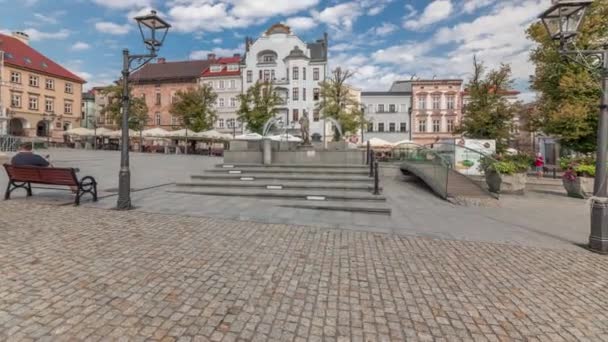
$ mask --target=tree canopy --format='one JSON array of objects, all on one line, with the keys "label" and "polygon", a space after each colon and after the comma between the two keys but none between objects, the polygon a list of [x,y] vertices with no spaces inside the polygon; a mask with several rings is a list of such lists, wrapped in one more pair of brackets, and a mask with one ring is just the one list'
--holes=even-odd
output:
[{"label": "tree canopy", "polygon": [[238,95],[240,106],[237,112],[238,117],[241,122],[247,125],[248,130],[261,134],[265,124],[268,120],[276,115],[277,111],[277,106],[283,101],[275,91],[272,83],[258,81],[243,94]]},{"label": "tree canopy", "polygon": [[186,128],[198,132],[207,130],[212,128],[217,116],[215,108],[215,103],[217,99],[217,95],[210,86],[205,84],[194,88],[190,88],[184,91],[179,91],[175,93],[176,98],[171,107],[171,113],[179,117]]},{"label": "tree canopy", "polygon": [[497,152],[502,152],[507,148],[509,140],[511,136],[511,130],[514,116],[518,106],[509,103],[505,95],[506,92],[512,89],[513,82],[511,78],[511,70],[509,65],[502,65],[496,70],[491,70],[486,73],[483,64],[474,59],[474,71],[471,79],[466,86],[466,90],[469,95],[469,100],[464,110],[462,122],[456,131],[467,137],[477,139],[492,139],[496,140],[497,148]]},{"label": "tree canopy", "polygon": [[[535,66],[535,75],[530,87],[538,92],[539,96],[534,110],[531,116],[529,129],[541,131],[559,138],[561,145],[574,151],[585,153],[596,151],[596,145],[599,105],[601,93],[599,86],[599,72],[587,68],[593,64],[588,58],[581,56],[572,56],[575,60],[560,55],[557,44],[552,40],[541,23],[534,23],[527,30],[528,37],[539,45],[531,52],[531,60]],[[581,26],[580,33],[577,37],[576,44],[576,49],[593,49],[607,42],[608,32],[608,0],[601,0],[593,2]]]},{"label": "tree canopy", "polygon": [[[102,109],[101,113],[106,116],[116,124],[120,128],[122,128],[122,86],[117,84],[106,87],[102,92],[108,99],[108,105]],[[148,108],[143,98],[135,97],[131,94],[133,89],[129,88],[130,97],[128,114],[129,114],[128,123],[129,129],[138,130],[142,130],[148,121]]]}]

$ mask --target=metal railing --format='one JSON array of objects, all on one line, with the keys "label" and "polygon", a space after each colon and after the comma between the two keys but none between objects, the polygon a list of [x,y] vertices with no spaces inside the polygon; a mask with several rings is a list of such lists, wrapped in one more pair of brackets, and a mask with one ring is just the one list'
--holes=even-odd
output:
[{"label": "metal railing", "polygon": [[411,143],[406,143],[395,147],[392,151],[392,161],[400,161],[405,169],[413,173],[420,178],[437,194],[443,198],[448,198],[448,181],[451,168],[451,164],[435,151],[427,147]]},{"label": "metal railing", "polygon": [[22,140],[18,137],[9,135],[0,135],[0,152],[16,152]]}]

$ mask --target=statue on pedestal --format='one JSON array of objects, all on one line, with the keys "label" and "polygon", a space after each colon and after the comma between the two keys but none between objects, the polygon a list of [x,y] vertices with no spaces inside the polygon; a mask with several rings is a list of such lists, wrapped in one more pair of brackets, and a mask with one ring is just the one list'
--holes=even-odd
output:
[{"label": "statue on pedestal", "polygon": [[308,115],[305,111],[302,117],[301,117],[299,121],[301,133],[302,143],[303,146],[307,146],[311,145],[310,138],[310,125]]}]

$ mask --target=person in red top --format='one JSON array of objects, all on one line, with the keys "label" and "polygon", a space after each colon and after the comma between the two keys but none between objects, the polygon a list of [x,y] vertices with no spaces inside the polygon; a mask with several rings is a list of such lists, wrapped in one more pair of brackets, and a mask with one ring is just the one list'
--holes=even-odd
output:
[{"label": "person in red top", "polygon": [[541,153],[540,152],[536,154],[535,162],[535,167],[537,175],[537,178],[541,178],[543,176],[543,172],[544,164],[545,164],[544,159]]}]

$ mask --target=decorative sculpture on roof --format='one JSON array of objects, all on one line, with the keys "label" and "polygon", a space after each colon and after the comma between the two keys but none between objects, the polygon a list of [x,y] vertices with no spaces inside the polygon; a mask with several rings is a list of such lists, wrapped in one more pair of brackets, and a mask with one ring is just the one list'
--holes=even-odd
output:
[{"label": "decorative sculpture on roof", "polygon": [[278,34],[291,34],[291,28],[285,24],[277,23],[272,26],[267,30],[265,34],[267,35]]}]

